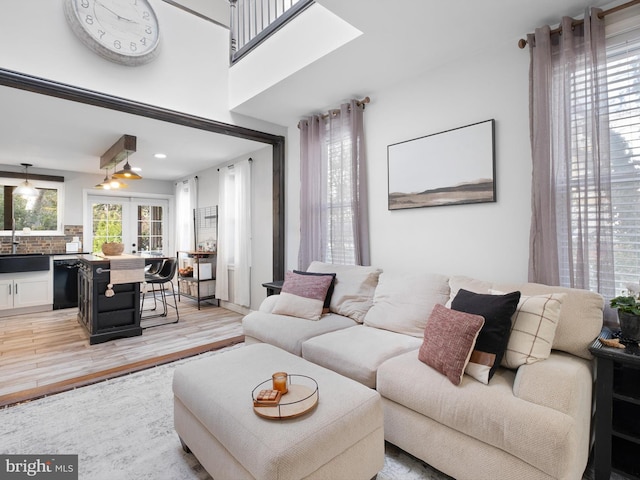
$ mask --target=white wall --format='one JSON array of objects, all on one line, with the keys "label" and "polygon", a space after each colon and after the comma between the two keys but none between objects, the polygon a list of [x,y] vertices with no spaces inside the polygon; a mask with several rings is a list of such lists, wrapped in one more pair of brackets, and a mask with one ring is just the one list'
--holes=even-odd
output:
[{"label": "white wall", "polygon": [[[419,270],[452,274],[461,274],[497,281],[527,281],[531,165],[528,126],[528,52],[519,50],[514,40],[498,46],[492,51],[470,52],[465,61],[456,63],[377,92],[364,92],[373,99],[365,112],[366,149],[368,154],[372,264],[388,271],[412,271]],[[395,143],[494,118],[496,122],[496,163],[497,203],[423,208],[388,211],[387,206],[387,145]],[[287,177],[287,245],[286,264],[288,269],[296,268],[299,237],[299,133],[296,125],[290,125],[289,130]]]},{"label": "white wall", "polygon": [[64,0],[12,1],[3,7],[3,13],[0,17],[0,46],[0,67],[44,78],[232,124],[236,124],[271,133],[281,134],[280,128],[272,124],[230,113],[228,106],[228,78],[229,30],[191,14],[160,0],[150,0],[159,20],[161,36],[160,53],[156,59],[145,65],[134,67],[123,66],[103,59],[80,42],[67,23],[63,9]]},{"label": "white wall", "polygon": [[253,200],[251,213],[252,217],[252,236],[251,301],[251,309],[257,309],[266,296],[266,290],[261,284],[273,280],[272,257],[273,248],[272,187],[272,147],[268,146],[238,158],[233,159],[220,166],[214,167],[197,173],[198,179],[198,207],[205,207],[219,204],[219,197],[218,168],[226,168],[226,166],[248,158],[252,158],[252,186]]}]

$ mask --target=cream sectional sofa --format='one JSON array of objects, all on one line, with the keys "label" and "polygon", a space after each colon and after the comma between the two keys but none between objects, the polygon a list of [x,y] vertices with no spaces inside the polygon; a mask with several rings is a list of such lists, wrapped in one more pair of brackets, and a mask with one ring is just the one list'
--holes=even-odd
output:
[{"label": "cream sectional sofa", "polygon": [[[384,273],[373,267],[340,266],[314,262],[308,271],[337,274],[329,312],[316,321],[271,313],[279,300],[278,295],[267,297],[258,310],[246,316],[243,322],[246,343],[266,342],[286,350],[377,390],[383,398],[385,439],[458,480],[545,479],[581,480],[590,452],[592,403],[593,363],[588,347],[601,331],[603,316],[603,300],[600,295],[586,291],[528,283],[499,285],[467,277],[425,273]],[[457,387],[445,376],[418,359],[428,318],[436,303],[449,307],[460,289],[485,294],[519,291],[526,297],[559,293],[562,300],[548,358],[512,368],[500,367],[486,385],[465,374]]]}]

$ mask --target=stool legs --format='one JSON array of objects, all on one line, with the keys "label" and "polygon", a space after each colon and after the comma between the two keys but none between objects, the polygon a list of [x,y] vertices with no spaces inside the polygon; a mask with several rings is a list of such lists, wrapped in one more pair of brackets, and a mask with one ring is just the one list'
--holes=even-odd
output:
[{"label": "stool legs", "polygon": [[[146,310],[144,308],[144,304],[146,296],[146,292],[143,291],[140,308],[140,314],[141,322],[148,319],[169,316],[169,307],[175,309],[176,313],[176,317],[173,321],[150,325],[146,326],[142,325],[142,328],[147,328],[179,322],[179,313],[177,300],[173,281],[169,280],[161,283],[155,282],[148,282],[147,285],[151,285],[154,304],[153,308]],[[153,311],[157,310],[157,295],[160,294],[160,300],[162,304],[162,312],[151,315],[144,315],[144,312]],[[168,300],[165,286],[168,283],[171,284],[171,295],[173,299],[173,305]],[[155,286],[158,283],[160,289],[156,290]]]}]

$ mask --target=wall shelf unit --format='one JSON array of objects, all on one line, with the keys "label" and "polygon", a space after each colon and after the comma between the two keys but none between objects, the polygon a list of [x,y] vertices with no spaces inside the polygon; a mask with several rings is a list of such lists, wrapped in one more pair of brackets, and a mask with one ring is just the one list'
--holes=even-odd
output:
[{"label": "wall shelf unit", "polygon": [[215,300],[215,304],[219,306],[219,302],[215,297],[216,252],[194,251],[178,251],[176,256],[178,260],[178,300],[183,296],[196,300],[199,309],[202,301],[208,301]]},{"label": "wall shelf unit", "polygon": [[[596,425],[595,448],[595,480],[609,480],[612,471],[618,473],[629,479],[640,480],[640,458],[638,454],[640,447],[640,349],[637,345],[629,345],[624,349],[620,349],[603,346],[599,340],[595,340],[589,350],[597,358],[596,385],[596,404],[595,421]],[[601,334],[601,338],[612,338],[612,332],[605,328]]]}]

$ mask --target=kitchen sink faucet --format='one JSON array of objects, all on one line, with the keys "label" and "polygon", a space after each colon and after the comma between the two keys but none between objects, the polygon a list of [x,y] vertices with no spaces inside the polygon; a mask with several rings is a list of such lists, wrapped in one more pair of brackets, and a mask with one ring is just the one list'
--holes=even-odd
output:
[{"label": "kitchen sink faucet", "polygon": [[15,218],[12,218],[12,254],[16,254],[17,252],[17,248],[20,242],[16,240],[15,231]]}]

